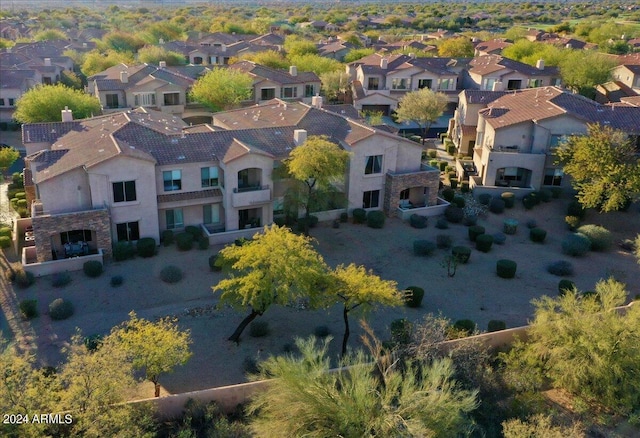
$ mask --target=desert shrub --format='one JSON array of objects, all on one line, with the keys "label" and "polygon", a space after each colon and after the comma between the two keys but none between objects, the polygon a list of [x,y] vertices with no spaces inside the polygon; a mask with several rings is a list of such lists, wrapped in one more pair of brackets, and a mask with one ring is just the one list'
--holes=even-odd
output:
[{"label": "desert shrub", "polygon": [[93,278],[99,277],[103,271],[103,266],[101,262],[97,260],[91,260],[83,263],[83,271],[86,276]]},{"label": "desert shrub", "polygon": [[482,234],[476,237],[476,249],[482,252],[489,252],[493,243],[493,236],[486,234]]},{"label": "desert shrub", "polygon": [[558,292],[560,296],[564,295],[568,292],[573,292],[576,288],[576,286],[574,282],[570,280],[566,279],[561,279],[558,284]]},{"label": "desert shrub", "polygon": [[437,157],[437,150],[433,149],[427,151],[427,156],[432,159]]},{"label": "desert shrub", "polygon": [[515,194],[512,192],[505,192],[501,194],[501,198],[504,202],[504,207],[509,208],[513,208],[515,204]]},{"label": "desert shrub", "polygon": [[563,253],[572,256],[576,257],[580,257],[586,255],[589,251],[591,246],[591,242],[588,237],[582,234],[578,233],[573,233],[564,239],[561,244]]},{"label": "desert shrub", "polygon": [[552,274],[558,276],[571,276],[574,272],[574,268],[571,262],[563,260],[559,260],[549,264],[547,267],[547,271]]},{"label": "desert shrub", "polygon": [[221,265],[218,261],[218,255],[211,255],[208,260],[209,266],[211,271],[218,272],[222,270],[222,266]]},{"label": "desert shrub", "polygon": [[14,195],[15,198],[20,199],[26,199],[26,193],[21,191],[22,192],[16,192]]},{"label": "desert shrub", "polygon": [[348,213],[346,212],[341,212],[340,215],[339,219],[341,223],[345,223],[348,222]]},{"label": "desert shrub", "polygon": [[375,210],[367,212],[367,226],[376,229],[383,228],[385,221],[385,214],[381,211]]},{"label": "desert shrub", "polygon": [[8,227],[1,227],[0,230],[0,237],[7,237],[11,238],[12,234],[12,229]]},{"label": "desert shrub", "polygon": [[524,207],[526,210],[530,210],[538,204],[537,199],[531,194],[526,194],[522,199],[522,203]]},{"label": "desert shrub", "polygon": [[428,219],[427,217],[416,214],[412,214],[409,218],[409,222],[411,227],[419,229],[426,228],[428,223]]},{"label": "desert shrub", "polygon": [[199,250],[205,250],[209,248],[209,239],[205,236],[203,235],[198,238],[197,243],[198,244],[197,246]]},{"label": "desert shrub", "polygon": [[468,181],[462,181],[460,184],[460,189],[462,193],[468,193],[470,190]]},{"label": "desert shrub", "polygon": [[536,227],[537,228],[532,228],[530,231],[530,240],[537,243],[543,243],[546,237],[547,233],[544,229]]},{"label": "desert shrub", "polygon": [[453,143],[450,143],[446,144],[446,150],[449,155],[453,156],[455,153],[455,146]]},{"label": "desert shrub", "polygon": [[497,198],[493,198],[490,202],[489,206],[489,210],[493,213],[496,214],[500,214],[504,212],[505,206],[506,204],[504,200],[502,199]]},{"label": "desert shrub", "polygon": [[454,178],[449,178],[449,181],[451,189],[456,189],[458,185],[458,178]]},{"label": "desert shrub", "polygon": [[483,193],[478,196],[478,201],[479,199],[480,204],[487,206],[488,206],[492,198],[492,195],[487,193]]},{"label": "desert shrub", "polygon": [[264,321],[258,320],[259,321],[254,321],[250,324],[249,329],[249,335],[252,337],[262,337],[267,336],[270,332],[268,321]]},{"label": "desert shrub", "polygon": [[449,205],[445,210],[444,215],[447,220],[452,223],[460,223],[464,217],[464,213],[463,209],[453,205]]},{"label": "desert shrub", "polygon": [[495,232],[497,233],[492,234],[494,243],[500,245],[504,244],[506,240],[506,236],[504,233],[500,232]]},{"label": "desert shrub", "polygon": [[[135,249],[132,242],[121,241],[117,242],[113,245],[113,257],[115,261],[123,261],[134,257],[135,253]],[[155,241],[154,246],[155,248]]]},{"label": "desert shrub", "polygon": [[454,246],[452,249],[452,254],[456,259],[459,263],[465,264],[469,261],[471,253],[471,249],[469,247],[460,245],[462,246]]},{"label": "desert shrub", "polygon": [[448,229],[449,225],[448,220],[445,218],[438,218],[436,221],[436,228],[441,229]]},{"label": "desert shrub", "polygon": [[468,228],[468,235],[469,239],[473,242],[475,242],[477,237],[480,235],[485,233],[485,229],[483,226],[475,225]]},{"label": "desert shrub", "polygon": [[518,221],[514,219],[505,219],[503,222],[503,230],[505,234],[514,235],[517,231]]},{"label": "desert shrub", "polygon": [[19,208],[26,208],[27,204],[27,203],[26,199],[18,199],[16,203],[16,206]]},{"label": "desert shrub", "polygon": [[575,200],[573,200],[568,204],[567,209],[567,215],[570,216],[574,216],[578,217],[581,219],[585,218],[584,217],[586,212],[582,205],[581,205],[579,201]]},{"label": "desert shrub", "polygon": [[613,242],[613,237],[610,231],[603,227],[598,225],[582,225],[576,231],[588,237],[591,243],[591,251],[606,251],[612,246]]},{"label": "desert shrub", "polygon": [[454,196],[452,203],[458,207],[460,208],[464,208],[466,203],[464,198],[461,196]]},{"label": "desert shrub", "polygon": [[189,225],[185,227],[184,232],[188,233],[192,235],[194,240],[197,240],[201,235],[202,237],[202,231],[201,227],[192,225]]},{"label": "desert shrub", "polygon": [[463,224],[466,226],[472,226],[477,224],[478,216],[474,213],[465,212],[465,214],[463,220]]},{"label": "desert shrub", "polygon": [[452,244],[452,240],[451,236],[444,234],[438,234],[436,237],[436,244],[437,248],[442,249],[446,249],[450,248]]},{"label": "desert shrub", "polygon": [[439,170],[442,172],[444,172],[446,169],[448,165],[448,162],[444,161],[440,161],[438,165]]},{"label": "desert shrub", "polygon": [[434,169],[439,169],[439,163],[437,159],[431,159],[428,161],[428,165],[431,167],[436,168]]},{"label": "desert shrub", "polygon": [[445,188],[442,192],[442,197],[448,202],[452,202],[455,196],[455,192],[453,189],[449,188]]},{"label": "desert shrub", "polygon": [[29,212],[26,208],[22,207],[16,209],[17,214],[21,217],[19,218],[25,218],[29,216]]},{"label": "desert shrub", "polygon": [[49,304],[49,316],[54,320],[63,320],[68,318],[73,315],[74,311],[74,307],[70,301],[64,300],[61,298],[57,298]]},{"label": "desert shrub", "polygon": [[123,284],[124,279],[123,278],[121,275],[114,275],[116,276],[112,276],[110,280],[110,285],[113,287],[117,287]]},{"label": "desert shrub", "polygon": [[405,302],[407,307],[413,308],[417,308],[421,306],[422,300],[424,296],[424,289],[416,286],[410,286],[405,289],[410,292],[406,296]]},{"label": "desert shrub", "polygon": [[319,338],[325,338],[331,334],[331,332],[328,326],[324,325],[319,325],[314,328],[314,335]]},{"label": "desert shrub", "polygon": [[27,299],[23,300],[19,303],[19,309],[22,317],[28,320],[34,318],[38,316],[37,305],[37,299]]},{"label": "desert shrub", "polygon": [[177,248],[181,251],[186,251],[191,250],[193,246],[194,238],[191,233],[182,232],[175,235],[175,239]]},{"label": "desert shrub", "polygon": [[352,211],[353,221],[355,223],[366,223],[366,219],[367,211],[361,208],[357,208]]},{"label": "desert shrub", "polygon": [[10,237],[6,236],[0,236],[0,248],[4,249],[5,248],[9,248],[11,245],[12,241]]},{"label": "desert shrub", "polygon": [[390,324],[391,341],[396,344],[403,345],[407,345],[411,340],[411,336],[413,329],[413,324],[405,318],[401,318],[393,320]]},{"label": "desert shrub", "polygon": [[21,288],[25,289],[34,284],[35,280],[34,275],[30,272],[26,271],[22,269],[18,269],[15,271],[14,280],[16,285]]},{"label": "desert shrub", "polygon": [[153,257],[156,253],[156,242],[154,238],[149,237],[145,237],[138,240],[136,244],[137,254],[144,258]]},{"label": "desert shrub", "polygon": [[500,320],[491,320],[488,322],[488,326],[487,331],[490,332],[494,332],[504,330],[506,329],[506,324],[504,321]]},{"label": "desert shrub", "polygon": [[174,243],[174,234],[173,230],[164,230],[161,235],[161,240],[163,244],[165,247],[169,246]]},{"label": "desert shrub", "polygon": [[537,227],[537,221],[534,219],[529,219],[528,221],[527,219],[526,225],[528,229],[532,229]]},{"label": "desert shrub", "polygon": [[168,265],[163,268],[160,272],[160,277],[163,282],[171,284],[179,282],[182,278],[183,275],[181,269],[176,266],[172,265]]},{"label": "desert shrub", "polygon": [[462,319],[454,322],[453,327],[454,329],[458,331],[463,332],[467,335],[470,335],[475,331],[476,327],[476,323],[469,319]]},{"label": "desert shrub", "polygon": [[51,286],[57,288],[62,287],[68,284],[72,281],[72,279],[69,273],[65,272],[59,272],[61,273],[57,273],[53,274],[51,281]]},{"label": "desert shrub", "polygon": [[435,243],[429,240],[415,240],[413,243],[413,250],[415,255],[420,256],[429,256],[434,252],[437,247]]},{"label": "desert shrub", "polygon": [[575,231],[580,225],[581,220],[579,217],[575,216],[565,216],[565,221],[571,231]]},{"label": "desert shrub", "polygon": [[516,272],[517,268],[517,264],[514,260],[502,259],[497,261],[496,265],[496,269],[497,275],[501,278],[509,279],[515,277]]}]

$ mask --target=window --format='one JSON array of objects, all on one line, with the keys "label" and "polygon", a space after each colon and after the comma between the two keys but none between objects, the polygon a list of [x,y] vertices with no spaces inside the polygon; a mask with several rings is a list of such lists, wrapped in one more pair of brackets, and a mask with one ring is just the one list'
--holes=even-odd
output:
[{"label": "window", "polygon": [[542,86],[542,80],[540,79],[529,79],[528,84],[528,88],[534,88]]},{"label": "window", "polygon": [[311,97],[315,95],[315,88],[313,84],[308,84],[306,85],[305,86],[305,92],[304,96],[307,97]]},{"label": "window", "polygon": [[261,100],[267,100],[274,99],[275,97],[275,88],[262,88],[261,91]]},{"label": "window", "polygon": [[202,187],[214,187],[218,186],[218,167],[206,167],[201,169],[201,183]]},{"label": "window", "polygon": [[496,81],[496,79],[494,78],[486,78],[488,79],[484,79],[482,89],[485,90],[493,90],[493,87]]},{"label": "window", "polygon": [[377,208],[379,205],[379,198],[380,190],[375,190],[373,191],[365,191],[363,194],[363,207],[361,208]]},{"label": "window", "polygon": [[278,198],[274,198],[273,205],[273,214],[276,215],[280,214],[284,214],[284,197],[280,197]]},{"label": "window", "polygon": [[74,230],[60,233],[61,244],[72,243],[77,243],[82,241],[87,242],[92,241],[92,234],[91,230],[82,229],[84,230]]},{"label": "window", "polygon": [[208,204],[203,206],[203,224],[215,224],[220,223],[220,204]]},{"label": "window", "polygon": [[407,89],[409,88],[410,80],[406,78],[393,78],[392,81],[392,89]]},{"label": "window", "polygon": [[135,241],[140,239],[139,230],[139,225],[137,221],[133,222],[128,222],[124,223],[116,224],[117,236],[117,241]]},{"label": "window", "polygon": [[441,90],[446,90],[453,89],[455,85],[454,79],[449,78],[447,79],[439,79],[438,82],[438,89]]},{"label": "window", "polygon": [[116,182],[112,183],[113,193],[113,199],[115,203],[122,202],[127,202],[136,201],[136,186],[135,181],[124,181],[122,182]]},{"label": "window", "polygon": [[116,94],[107,94],[105,95],[106,103],[106,107],[109,108],[118,108],[119,106],[119,102],[118,95]]},{"label": "window", "polygon": [[297,96],[297,87],[285,87],[281,88],[281,98],[296,98]]},{"label": "window", "polygon": [[545,168],[545,174],[544,178],[543,185],[557,186],[561,186],[562,184],[563,173],[562,169],[556,168]]},{"label": "window", "polygon": [[405,189],[400,192],[400,197],[399,195],[400,200],[408,200],[410,195],[410,189],[408,188],[406,189]]},{"label": "window", "polygon": [[382,155],[377,155],[375,156],[370,156],[366,157],[367,159],[365,167],[365,174],[377,174],[382,173]]},{"label": "window", "polygon": [[156,104],[156,97],[155,93],[138,93],[134,94],[134,105],[137,106],[155,106]]},{"label": "window", "polygon": [[165,106],[178,105],[180,104],[180,93],[178,92],[174,92],[170,93],[165,93],[163,94],[164,100],[164,104]]},{"label": "window", "polygon": [[204,64],[203,63],[203,58],[199,56],[197,56],[193,58],[193,64],[198,65]]},{"label": "window", "polygon": [[183,215],[183,209],[173,209],[165,211],[166,219],[166,229],[172,229],[181,228],[184,226]]},{"label": "window", "polygon": [[8,106],[13,107],[14,105],[14,100],[13,98],[9,98],[8,101]]},{"label": "window", "polygon": [[549,149],[557,147],[562,143],[566,141],[566,136],[564,135],[555,134],[551,134],[550,138]]},{"label": "window", "polygon": [[376,77],[372,78],[369,78],[368,81],[368,89],[371,90],[378,90],[379,88],[379,78],[374,78]]},{"label": "window", "polygon": [[52,80],[51,77],[42,77],[42,84],[46,85],[50,85],[52,84]]},{"label": "window", "polygon": [[4,98],[0,98],[0,106],[5,106],[5,102]]},{"label": "window", "polygon": [[419,79],[418,82],[418,89],[426,88],[431,89],[432,87],[432,79]]},{"label": "window", "polygon": [[163,171],[164,191],[172,191],[181,190],[181,170],[173,170],[171,171]]},{"label": "window", "polygon": [[522,85],[522,81],[520,80],[508,80],[507,85],[507,89],[510,90],[514,90],[521,89]]}]

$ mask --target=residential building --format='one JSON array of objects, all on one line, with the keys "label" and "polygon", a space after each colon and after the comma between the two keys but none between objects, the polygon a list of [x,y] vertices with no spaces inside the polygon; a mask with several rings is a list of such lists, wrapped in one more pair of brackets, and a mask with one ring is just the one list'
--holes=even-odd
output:
[{"label": "residential building", "polygon": [[514,44],[502,38],[492,40],[480,42],[475,45],[474,52],[474,56],[499,55],[502,53],[502,50]]},{"label": "residential building", "polygon": [[633,90],[637,93],[640,93],[640,61],[636,62],[638,63],[627,62],[623,64],[619,65],[612,70],[612,75],[613,79],[620,82]]},{"label": "residential building", "polygon": [[497,55],[487,55],[474,58],[469,63],[469,68],[464,81],[464,89],[468,88],[493,91],[508,90],[515,90],[547,86],[559,86],[561,82],[559,70],[555,67],[545,66],[544,61],[539,59],[535,67]]}]

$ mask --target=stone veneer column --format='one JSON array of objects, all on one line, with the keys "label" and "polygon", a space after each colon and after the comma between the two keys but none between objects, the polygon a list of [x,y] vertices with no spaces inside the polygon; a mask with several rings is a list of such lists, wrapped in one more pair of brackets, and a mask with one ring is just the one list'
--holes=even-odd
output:
[{"label": "stone veneer column", "polygon": [[385,191],[383,205],[383,210],[387,216],[392,217],[398,216],[396,208],[399,204],[400,200],[400,192],[408,188],[417,187],[424,187],[428,188],[428,205],[437,205],[437,195],[439,187],[439,170],[435,170],[420,171],[402,174],[395,174],[387,173],[385,177]]}]

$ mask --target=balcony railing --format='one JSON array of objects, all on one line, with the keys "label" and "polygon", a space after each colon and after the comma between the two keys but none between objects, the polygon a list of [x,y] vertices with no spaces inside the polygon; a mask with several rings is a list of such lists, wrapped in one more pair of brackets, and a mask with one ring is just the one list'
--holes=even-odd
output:
[{"label": "balcony railing", "polygon": [[272,201],[270,188],[267,184],[266,186],[245,187],[233,190],[232,199],[232,207],[246,207],[254,205],[268,203]]}]

